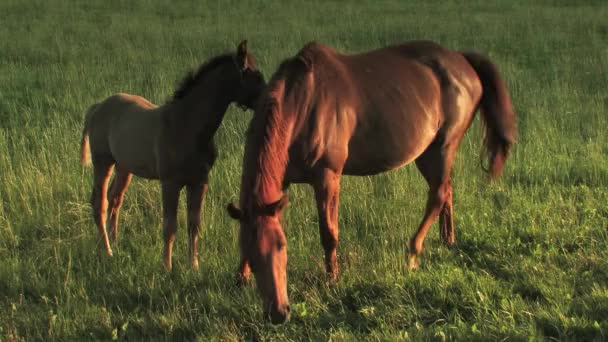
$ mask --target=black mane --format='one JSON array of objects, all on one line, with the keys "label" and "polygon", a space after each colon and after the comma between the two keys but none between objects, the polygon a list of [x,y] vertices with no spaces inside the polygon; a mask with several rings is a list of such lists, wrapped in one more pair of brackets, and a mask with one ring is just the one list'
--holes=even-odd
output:
[{"label": "black mane", "polygon": [[180,85],[174,93],[172,98],[170,102],[183,98],[200,80],[204,78],[205,74],[212,70],[216,67],[233,59],[233,55],[228,53],[214,57],[205,63],[201,65],[196,73],[190,71],[184,78],[181,82]]}]

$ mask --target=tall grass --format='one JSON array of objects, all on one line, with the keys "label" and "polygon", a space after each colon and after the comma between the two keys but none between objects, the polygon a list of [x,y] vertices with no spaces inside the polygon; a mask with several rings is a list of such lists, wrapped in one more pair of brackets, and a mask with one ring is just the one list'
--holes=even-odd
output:
[{"label": "tall grass", "polygon": [[[444,340],[550,339],[597,340],[608,339],[608,206],[608,117],[608,5],[601,1],[586,1],[573,5],[567,1],[407,1],[311,2],[255,1],[32,1],[4,0],[0,4],[0,287],[0,340],[164,339],[415,340],[423,339]],[[501,182],[488,185],[479,167],[481,130],[477,119],[462,144],[454,170],[457,245],[452,251],[440,246],[436,227],[427,240],[421,271],[405,272],[406,246],[421,217],[428,187],[413,166],[375,177],[345,178],[342,185],[340,262],[343,270],[341,281],[333,287],[325,283],[313,195],[309,186],[291,186],[292,203],[285,216],[289,248],[289,288],[294,314],[291,323],[273,328],[262,320],[260,302],[254,289],[237,289],[233,278],[238,260],[237,224],[227,217],[224,204],[238,197],[244,132],[252,114],[231,107],[217,136],[220,156],[211,177],[210,191],[204,209],[204,229],[201,235],[201,271],[195,274],[188,268],[184,211],[181,207],[174,271],[168,275],[161,267],[162,234],[158,183],[135,178],[127,194],[121,217],[121,237],[112,259],[101,254],[88,202],[93,173],[78,164],[79,137],[86,107],[116,92],[131,92],[163,104],[185,73],[216,54],[234,49],[245,37],[268,78],[281,60],[296,53],[307,41],[318,40],[350,54],[412,39],[432,39],[454,49],[482,51],[498,64],[509,87],[519,119],[520,139]]]}]

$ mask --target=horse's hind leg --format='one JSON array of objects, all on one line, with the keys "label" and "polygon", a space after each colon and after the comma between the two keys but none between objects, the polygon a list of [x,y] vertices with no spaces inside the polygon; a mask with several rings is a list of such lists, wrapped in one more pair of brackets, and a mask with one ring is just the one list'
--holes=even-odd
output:
[{"label": "horse's hind leg", "polygon": [[112,241],[115,242],[118,240],[118,221],[119,215],[123,202],[125,193],[131,181],[132,175],[116,166],[115,172],[115,176],[110,186],[109,202],[110,216],[110,224],[112,228]]},{"label": "horse's hind leg", "polygon": [[109,241],[106,229],[107,211],[108,206],[107,195],[108,182],[112,172],[112,163],[98,160],[94,161],[94,181],[91,202],[95,222],[98,227],[102,241],[109,256],[112,256],[112,252]]},{"label": "horse's hind leg", "polygon": [[177,214],[179,195],[181,189],[181,185],[172,181],[162,181],[162,194],[163,216],[163,220],[165,243],[164,252],[163,254],[165,267],[168,271],[172,271],[172,252],[174,241],[175,243],[177,228]]},{"label": "horse's hind leg", "polygon": [[436,220],[440,213],[442,214],[441,222],[442,229],[446,232],[442,235],[449,239],[454,239],[454,229],[451,200],[452,196],[452,186],[450,176],[453,158],[455,150],[441,143],[443,139],[438,139],[415,161],[417,166],[429,185],[429,191],[427,203],[423,219],[416,234],[410,241],[410,247],[409,268],[413,270],[420,267],[417,260],[423,250],[424,239],[432,225]]},{"label": "horse's hind leg", "polygon": [[341,175],[326,168],[320,177],[313,183],[319,218],[319,226],[321,242],[325,252],[325,262],[326,270],[332,280],[337,280],[339,273],[339,267],[337,259],[337,249],[339,238],[338,215],[339,207],[340,181]]},{"label": "horse's hind leg", "polygon": [[453,190],[451,183],[451,179],[449,179],[449,184],[446,190],[446,197],[445,202],[439,217],[440,223],[440,236],[443,242],[446,246],[451,247],[455,244],[456,236],[454,223],[453,210],[452,198]]},{"label": "horse's hind leg", "polygon": [[201,222],[201,213],[204,200],[208,188],[208,184],[205,182],[203,183],[188,184],[187,189],[187,216],[189,236],[190,255],[192,267],[196,272],[198,269],[198,241]]}]

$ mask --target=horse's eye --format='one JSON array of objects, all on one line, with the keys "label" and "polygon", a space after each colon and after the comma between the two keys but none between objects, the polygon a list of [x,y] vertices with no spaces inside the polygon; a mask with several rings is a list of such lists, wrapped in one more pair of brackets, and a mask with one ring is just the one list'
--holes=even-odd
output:
[{"label": "horse's eye", "polygon": [[286,244],[285,241],[281,240],[278,240],[276,244],[276,247],[278,251],[280,251],[284,248]]}]

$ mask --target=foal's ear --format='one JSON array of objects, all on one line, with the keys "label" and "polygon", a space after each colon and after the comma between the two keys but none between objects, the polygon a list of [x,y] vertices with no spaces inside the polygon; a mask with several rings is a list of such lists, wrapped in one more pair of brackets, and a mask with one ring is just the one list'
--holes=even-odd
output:
[{"label": "foal's ear", "polygon": [[289,199],[287,195],[284,195],[281,199],[275,202],[268,205],[267,206],[264,211],[266,215],[273,216],[277,215],[277,214],[282,212],[287,206],[289,202]]},{"label": "foal's ear", "polygon": [[238,67],[242,70],[246,69],[248,67],[247,56],[248,53],[247,40],[242,40],[237,47],[236,58],[236,63]]},{"label": "foal's ear", "polygon": [[242,210],[237,207],[232,203],[229,203],[227,207],[227,211],[228,211],[230,217],[232,217],[232,218],[240,221],[243,220],[244,215]]}]

